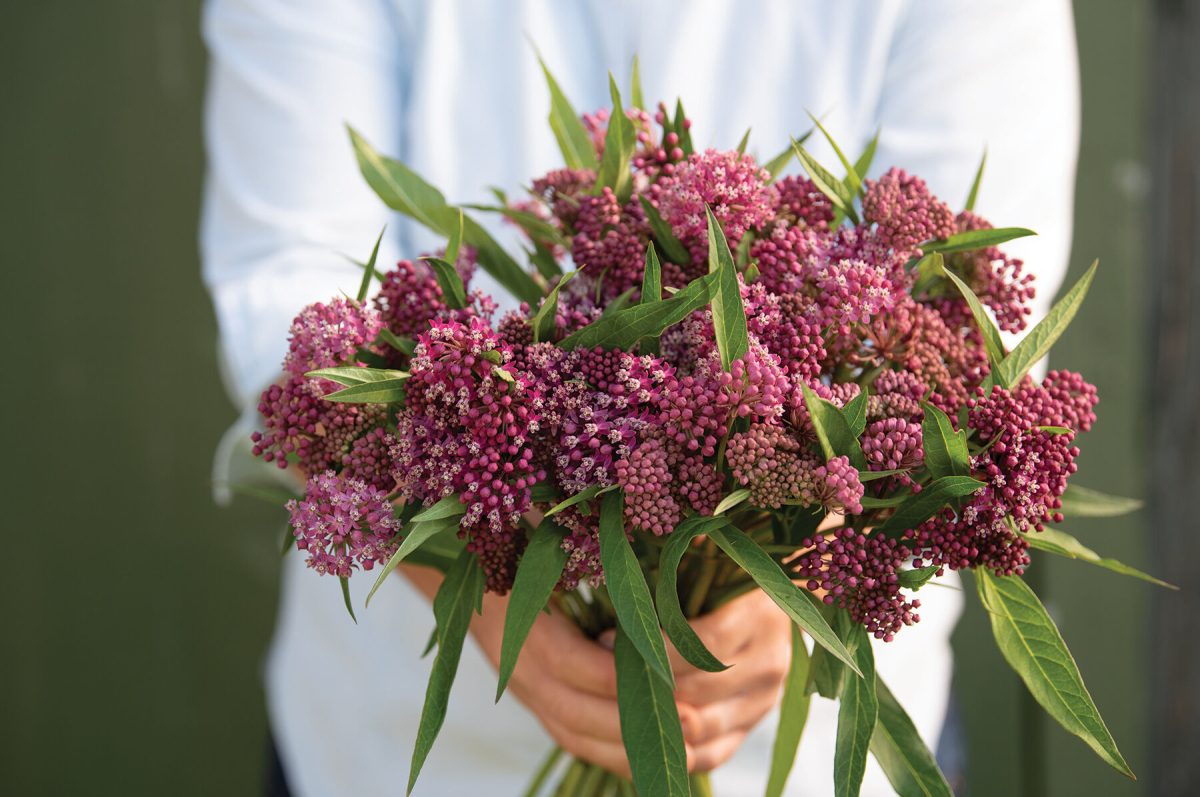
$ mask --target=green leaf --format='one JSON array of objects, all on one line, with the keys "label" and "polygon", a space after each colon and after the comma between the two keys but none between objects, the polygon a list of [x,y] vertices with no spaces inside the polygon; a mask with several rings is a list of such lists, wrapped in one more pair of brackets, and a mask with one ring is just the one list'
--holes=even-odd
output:
[{"label": "green leaf", "polygon": [[705,518],[693,517],[683,522],[669,535],[660,555],[658,581],[656,585],[655,600],[662,626],[668,637],[682,657],[698,669],[710,672],[718,672],[728,668],[707,649],[685,617],[680,602],[677,586],[677,572],[681,561],[696,537],[707,533],[709,529],[726,525],[729,521],[724,518]]},{"label": "green leaf", "polygon": [[608,588],[618,623],[647,664],[659,678],[674,690],[674,679],[649,589],[637,558],[626,536],[624,525],[624,503],[621,491],[612,491],[603,496],[600,510],[599,537],[601,560]]},{"label": "green leaf", "polygon": [[1136,511],[1142,507],[1143,502],[1137,499],[1108,495],[1094,490],[1071,484],[1066,489],[1061,498],[1062,503],[1061,512],[1067,517],[1110,517],[1123,515]]},{"label": "green leaf", "polygon": [[679,137],[679,145],[685,156],[691,156],[694,152],[694,147],[690,133],[690,129],[686,123],[687,119],[681,100],[677,98],[674,123],[674,131]]},{"label": "green leaf", "polygon": [[539,242],[533,241],[534,248],[532,252],[526,250],[526,253],[540,275],[546,279],[550,280],[562,274],[562,269],[552,252]]},{"label": "green leaf", "polygon": [[878,717],[869,747],[899,797],[953,797],[953,792],[939,768],[933,755],[922,740],[913,722],[884,683],[876,677],[876,690],[878,705]]},{"label": "green leaf", "polygon": [[1007,388],[1016,385],[1036,362],[1043,358],[1072,321],[1083,301],[1094,278],[1098,265],[1097,259],[1060,301],[1055,304],[1043,320],[1036,325],[1017,345],[1014,349],[997,367],[998,383]]},{"label": "green leaf", "polygon": [[770,557],[753,539],[739,530],[722,527],[710,528],[709,535],[726,554],[730,556],[789,617],[812,637],[816,643],[827,649],[859,674],[859,669],[850,654],[819,611],[808,598],[803,590],[795,585],[777,562]]},{"label": "green leaf", "polygon": [[1091,549],[1085,546],[1072,536],[1059,530],[1047,528],[1040,532],[1027,533],[1022,535],[1028,543],[1030,548],[1092,564],[1120,574],[1140,579],[1169,589],[1178,590],[1177,586],[1161,580],[1112,558],[1102,557]]},{"label": "green leaf", "polygon": [[841,411],[846,420],[852,434],[857,438],[865,431],[868,400],[869,396],[867,388],[862,386],[858,395],[851,399]]},{"label": "green leaf", "polygon": [[[501,205],[468,204],[464,207],[483,211],[500,214],[518,225],[535,243],[548,242],[555,244],[567,243],[561,231],[544,219],[529,211]],[[457,262],[446,257],[449,262]]]},{"label": "green leaf", "polygon": [[373,250],[367,263],[363,265],[364,272],[356,299],[360,304],[365,300],[369,291],[371,278],[376,275],[375,267],[379,250],[383,235],[386,231],[386,225],[381,231],[373,248]]},{"label": "green leaf", "polygon": [[662,302],[662,288],[661,265],[653,244],[647,244],[645,258],[643,279],[641,289],[640,304],[647,304]]},{"label": "green leaf", "polygon": [[950,270],[945,269],[941,253],[934,253],[926,256],[930,258],[935,270],[940,270],[958,289],[966,301],[978,326],[981,330],[988,359],[994,372],[1005,357],[1005,348],[998,329],[986,312],[982,304],[971,288]]},{"label": "green leaf", "polygon": [[1135,777],[1117,747],[1084,684],[1076,664],[1052,619],[1031,589],[1017,576],[995,578],[985,567],[975,570],[980,598],[989,615],[996,642],[1005,659],[1024,682],[1037,702],[1068,731],[1080,737],[1108,764],[1131,779]]},{"label": "green leaf", "polygon": [[464,214],[460,207],[458,214],[457,224],[452,225],[444,255],[444,260],[453,265],[457,264],[458,257],[460,253],[464,230]]},{"label": "green leaf", "polygon": [[[440,192],[401,162],[381,155],[351,127],[349,132],[361,172],[370,186],[386,205],[412,218],[440,235],[449,236],[459,222],[461,210],[448,204]],[[541,298],[542,290],[532,278],[491,236],[487,231],[469,216],[461,216],[463,228],[462,240],[476,250],[480,266],[516,297],[533,305]]]},{"label": "green leaf", "polygon": [[739,155],[743,155],[746,150],[750,136],[751,128],[747,128],[738,145],[736,150]]},{"label": "green leaf", "polygon": [[985,148],[965,204],[965,210],[969,211],[973,211],[975,206],[979,190],[984,173],[987,160],[987,150]]},{"label": "green leaf", "polygon": [[669,261],[679,264],[689,264],[691,259],[689,252],[678,239],[669,225],[662,217],[657,208],[643,195],[639,195],[639,199],[655,240],[662,249],[664,254]]},{"label": "green leaf", "polygon": [[613,490],[614,486],[603,487],[600,485],[592,485],[569,497],[554,506],[545,513],[544,517],[551,517],[570,507],[580,503],[589,501],[601,494],[609,492]]},{"label": "green leaf", "polygon": [[861,471],[859,474],[859,480],[864,483],[908,472],[907,469],[892,469],[877,471]]},{"label": "green leaf", "polygon": [[779,721],[773,745],[771,763],[765,797],[782,797],[787,778],[792,768],[807,719],[811,700],[805,690],[809,668],[809,655],[799,628],[792,626],[792,656],[788,674],[785,680],[779,711]]},{"label": "green leaf", "polygon": [[544,74],[550,92],[551,104],[549,122],[566,164],[570,169],[586,169],[595,170],[598,166],[596,153],[590,135],[564,93],[539,54],[538,59]]},{"label": "green leaf", "polygon": [[426,693],[413,752],[406,793],[411,793],[429,752],[443,724],[448,704],[449,694],[453,684],[472,613],[482,597],[484,586],[483,572],[475,555],[465,549],[447,573],[434,601],[434,612],[437,619],[437,653],[434,660]]},{"label": "green leaf", "polygon": [[826,460],[845,455],[858,470],[867,470],[867,463],[860,444],[857,439],[846,418],[838,408],[830,402],[817,396],[806,384],[801,383],[807,409]]},{"label": "green leaf", "polygon": [[810,118],[816,127],[824,136],[833,149],[835,154],[847,172],[847,176],[843,182],[843,187],[851,198],[859,193],[862,186],[861,178],[854,165],[850,162],[832,136],[816,116],[808,112]]},{"label": "green leaf", "polygon": [[645,104],[642,87],[639,57],[635,54],[633,58],[631,72],[631,86],[630,90],[631,102],[634,107],[645,110]]},{"label": "green leaf", "polygon": [[357,384],[326,395],[322,398],[330,402],[384,404],[402,402],[405,397],[404,386],[407,380],[406,376],[402,378],[395,378]]},{"label": "green leaf", "polygon": [[903,570],[898,573],[898,580],[901,587],[915,591],[919,590],[923,586],[932,578],[935,576],[939,568],[939,565],[930,565],[925,567]]},{"label": "green leaf", "polygon": [[875,668],[870,639],[862,625],[853,621],[845,611],[839,613],[839,630],[848,648],[852,653],[864,677],[846,680],[839,702],[838,722],[835,741],[834,772],[835,797],[855,797],[859,794],[865,770],[867,757],[878,714]]},{"label": "green leaf", "polygon": [[358,623],[355,615],[349,590],[348,578],[343,576],[339,578],[345,608],[356,625]]},{"label": "green leaf", "polygon": [[730,371],[732,363],[745,355],[749,346],[746,317],[733,257],[719,223],[706,204],[709,273],[717,275],[716,288],[711,299],[712,312],[715,335],[723,370]]},{"label": "green leaf", "polygon": [[[861,179],[865,180],[870,170],[877,149],[880,133],[878,129],[875,134],[863,152],[856,161],[854,165],[854,171]],[[862,192],[865,193],[865,185]]]},{"label": "green leaf", "polygon": [[379,339],[396,350],[401,352],[410,357],[415,353],[415,342],[410,338],[402,338],[398,336],[389,329],[385,327],[380,330]]},{"label": "green leaf", "polygon": [[556,330],[556,323],[559,292],[563,286],[579,272],[573,271],[560,278],[545,299],[531,321],[533,333],[533,341],[538,342],[548,340],[553,337]]},{"label": "green leaf", "polygon": [[1062,426],[1046,425],[1040,425],[1034,428],[1040,431],[1055,435],[1073,434],[1074,430]]},{"label": "green leaf", "polygon": [[732,492],[721,500],[713,511],[713,516],[721,515],[746,500],[750,495],[750,490],[743,488]]},{"label": "green leaf", "polygon": [[316,378],[328,380],[344,386],[351,386],[363,384],[406,379],[410,375],[406,372],[388,369],[380,369],[352,366],[321,369],[308,372],[304,376],[311,378]]},{"label": "green leaf", "polygon": [[630,164],[636,141],[636,134],[631,121],[626,114],[615,79],[610,72],[609,77],[610,94],[613,106],[606,133],[604,150],[599,169],[596,185],[596,192],[605,187],[612,189],[619,202],[623,204],[627,202],[632,192],[632,175]]},{"label": "green leaf", "polygon": [[[770,175],[772,183],[780,175],[794,156],[796,151],[793,145],[790,143],[785,149],[767,162],[763,167]],[[800,144],[805,143],[811,136],[815,129],[811,129],[798,139],[788,139]]]},{"label": "green leaf", "polygon": [[573,333],[558,343],[560,347],[569,350],[577,347],[588,348],[595,347],[629,349],[643,337],[657,337],[667,328],[681,321],[696,310],[706,306],[715,287],[717,276],[711,274],[694,280],[670,298],[658,303],[634,305],[612,313]]},{"label": "green leaf", "polygon": [[443,295],[443,302],[451,309],[461,309],[467,306],[466,290],[462,279],[454,265],[442,259],[434,257],[423,257],[422,260],[429,264]]},{"label": "green leaf", "polygon": [[911,494],[906,492],[882,498],[879,498],[865,494],[861,500],[862,506],[866,509],[872,509],[896,507],[901,505],[910,498]]},{"label": "green leaf", "polygon": [[413,517],[412,522],[418,523],[459,517],[465,514],[466,508],[458,496],[452,494],[444,497],[434,504],[423,510]]},{"label": "green leaf", "polygon": [[888,518],[877,530],[886,534],[893,534],[916,528],[954,500],[972,494],[985,485],[982,482],[968,476],[945,476],[930,483],[919,493],[909,496],[892,517]]},{"label": "green leaf", "polygon": [[397,551],[393,554],[380,572],[365,601],[365,607],[369,605],[375,593],[399,564],[436,535],[457,529],[459,524],[457,516],[440,518],[426,522],[411,522],[404,533],[404,537]]},{"label": "green leaf", "polygon": [[496,701],[499,701],[516,666],[519,654],[538,615],[547,604],[563,572],[568,554],[562,549],[563,531],[551,521],[545,520],[531,533],[527,546],[520,559],[507,606],[500,657]]},{"label": "green leaf", "polygon": [[808,677],[805,690],[807,694],[818,694],[828,699],[835,700],[839,699],[844,685],[846,669],[844,664],[823,648],[816,646],[812,652]]},{"label": "green leaf", "polygon": [[971,471],[965,430],[955,430],[948,416],[934,405],[927,403],[923,403],[924,418],[922,422],[922,433],[925,465],[934,479],[950,476],[968,476]]},{"label": "green leaf", "polygon": [[833,206],[856,224],[860,221],[853,206],[853,196],[848,191],[845,185],[822,166],[797,142],[793,141],[796,156],[805,170],[813,184],[829,199]]},{"label": "green leaf", "polygon": [[920,248],[926,252],[938,252],[946,254],[969,251],[997,245],[1015,239],[1037,235],[1034,231],[1024,228],[1017,228],[992,228],[966,231],[952,235],[945,239],[940,239],[922,243]]},{"label": "green leaf", "polygon": [[688,797],[689,790],[685,747],[672,689],[646,661],[641,654],[641,649],[627,633],[622,624],[617,625],[614,648],[617,682],[617,696],[621,732],[637,794],[667,797]]}]

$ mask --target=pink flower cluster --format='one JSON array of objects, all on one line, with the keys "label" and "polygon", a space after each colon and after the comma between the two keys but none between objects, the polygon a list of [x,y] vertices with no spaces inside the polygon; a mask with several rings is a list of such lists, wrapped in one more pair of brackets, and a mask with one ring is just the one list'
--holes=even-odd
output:
[{"label": "pink flower cluster", "polygon": [[[531,243],[577,274],[559,292],[551,331],[534,343],[533,308],[524,305],[494,321],[496,302],[470,286],[477,253],[465,248],[456,266],[468,290],[468,307],[450,310],[430,268],[420,260],[397,263],[367,306],[344,300],[307,307],[293,325],[284,378],[262,395],[263,430],[254,436],[255,454],[282,466],[294,462],[311,475],[305,500],[289,504],[298,541],[317,571],[345,575],[383,560],[398,542],[400,508],[456,496],[463,506],[459,534],[483,565],[491,591],[509,590],[524,548],[529,515],[587,491],[622,490],[627,530],[667,536],[688,516],[711,514],[733,489],[749,492],[740,517],[822,512],[841,520],[841,530],[804,540],[790,564],[801,581],[885,640],[916,620],[919,602],[902,592],[900,575],[909,564],[1019,572],[1028,560],[1024,535],[1055,521],[1078,452],[1074,438],[1094,422],[1095,389],[1071,372],[1053,372],[1039,385],[1028,379],[1011,389],[983,390],[989,367],[983,339],[966,304],[948,281],[918,287],[913,267],[928,242],[991,225],[968,211],[957,215],[917,177],[896,168],[865,182],[860,223],[849,223],[812,181],[798,176],[775,180],[749,154],[691,150],[686,130],[659,112],[629,111],[637,141],[631,162],[633,194],[624,200],[587,169],[559,169],[531,181],[530,196],[511,205],[539,220]],[[746,352],[723,368],[711,307],[703,308],[629,349],[569,348],[562,340],[601,318],[614,301],[639,301],[648,244],[660,253],[664,299],[709,271],[706,208],[711,209],[737,256],[747,341]],[[872,533],[897,503],[929,482],[922,423],[929,403],[971,432],[970,470],[984,488],[896,539]],[[946,266],[973,289],[1007,331],[1025,326],[1034,289],[1022,263],[990,247],[946,255]],[[340,386],[305,375],[316,368],[379,365],[407,372],[403,400],[384,405],[335,403],[321,398]],[[559,587],[602,583],[596,497],[557,512],[569,559]],[[852,455],[827,456],[803,388],[854,418]],[[609,116],[598,112],[584,121],[600,155]],[[673,240],[656,239],[650,205],[665,222]]]}]

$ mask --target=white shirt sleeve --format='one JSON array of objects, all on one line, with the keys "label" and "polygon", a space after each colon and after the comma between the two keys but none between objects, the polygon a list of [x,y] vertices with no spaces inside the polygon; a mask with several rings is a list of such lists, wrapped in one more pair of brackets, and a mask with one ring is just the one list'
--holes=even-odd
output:
[{"label": "white shirt sleeve", "polygon": [[1072,11],[1068,0],[916,0],[910,4],[893,41],[876,115],[882,133],[874,171],[896,164],[926,179],[933,191],[956,210],[962,209],[983,150],[987,148],[987,165],[975,210],[997,226],[1021,226],[1033,229],[1039,235],[1005,244],[1005,251],[1024,260],[1036,277],[1035,322],[1048,308],[1065,273],[1070,253],[1075,175],[1079,136],[1079,81]]},{"label": "white shirt sleeve", "polygon": [[[205,10],[203,32],[211,54],[206,133],[209,166],[201,231],[203,276],[215,303],[226,386],[238,406],[251,406],[259,391],[276,376],[287,344],[286,333],[292,317],[303,305],[343,293],[354,295],[362,272],[345,257],[365,260],[372,242],[392,216],[359,175],[344,125],[351,124],[385,152],[401,150],[401,118],[407,77],[404,19],[384,0],[342,3],[325,0],[210,0]],[[397,247],[385,243],[379,263],[387,263]]]}]

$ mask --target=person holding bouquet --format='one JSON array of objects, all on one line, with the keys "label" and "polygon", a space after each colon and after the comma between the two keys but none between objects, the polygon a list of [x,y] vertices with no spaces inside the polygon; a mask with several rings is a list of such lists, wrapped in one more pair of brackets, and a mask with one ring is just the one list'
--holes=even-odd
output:
[{"label": "person holding bouquet", "polygon": [[[753,141],[786,141],[810,128],[809,110],[849,148],[860,149],[879,133],[875,164],[899,166],[922,175],[938,195],[963,196],[985,145],[990,175],[978,207],[990,218],[1031,225],[1043,234],[1010,245],[1039,271],[1033,321],[1045,311],[1066,266],[1078,131],[1078,90],[1070,6],[1065,2],[650,3],[357,0],[210,0],[204,30],[213,56],[207,123],[210,169],[202,235],[204,275],[216,306],[227,385],[248,416],[228,440],[245,438],[263,388],[276,380],[290,322],[301,307],[341,292],[352,296],[362,272],[346,259],[387,225],[377,262],[439,248],[445,242],[387,212],[362,181],[344,130],[347,123],[421,172],[457,202],[488,202],[481,186],[516,187],[555,165],[556,142],[544,122],[548,103],[532,41],[570,95],[588,111],[608,105],[604,70],[620,74],[637,54],[646,86],[680,93],[706,129],[694,131],[701,145],[736,142],[750,119]],[[266,671],[271,728],[282,766],[277,793],[383,795],[401,791],[428,665],[419,658],[430,632],[424,606],[442,578],[432,570],[404,564],[354,625],[321,580],[305,575],[299,556],[286,559],[280,615]],[[610,637],[589,638],[555,612],[538,617],[509,685],[513,695],[494,706],[491,669],[500,661],[505,597],[489,593],[470,630],[478,646],[464,650],[455,696],[420,785],[428,794],[520,793],[551,739],[570,753],[626,776]],[[677,706],[691,770],[712,771],[719,794],[760,794],[770,748],[769,721],[791,658],[790,620],[757,589],[693,620],[695,633],[730,670],[702,673],[672,651]],[[928,742],[940,734],[952,671],[949,640],[962,598],[953,590],[929,590],[922,624],[879,652],[878,666]],[[830,794],[825,764],[832,756],[835,713],[816,703],[787,795]],[[889,794],[893,791],[874,764],[867,769],[862,794]],[[245,468],[231,442],[222,446],[219,469]],[[490,275],[480,273],[473,284],[499,296]]]}]

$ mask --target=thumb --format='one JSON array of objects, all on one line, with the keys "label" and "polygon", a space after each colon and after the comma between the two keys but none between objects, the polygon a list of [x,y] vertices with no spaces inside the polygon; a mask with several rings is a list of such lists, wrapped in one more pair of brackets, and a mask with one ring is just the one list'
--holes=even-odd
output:
[{"label": "thumb", "polygon": [[615,645],[615,637],[616,633],[615,629],[607,629],[600,634],[597,638],[596,641],[599,645],[607,650],[612,651]]}]

